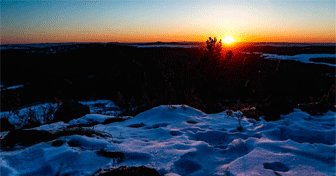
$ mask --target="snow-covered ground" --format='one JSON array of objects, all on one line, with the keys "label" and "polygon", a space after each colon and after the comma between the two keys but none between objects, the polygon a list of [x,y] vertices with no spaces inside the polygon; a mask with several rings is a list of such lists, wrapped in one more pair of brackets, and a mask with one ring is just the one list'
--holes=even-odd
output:
[{"label": "snow-covered ground", "polygon": [[[65,174],[74,175],[91,175],[100,168],[124,165],[131,166],[137,166],[144,165],[158,170],[161,175],[279,175],[335,175],[335,156],[336,152],[335,137],[336,114],[330,111],[322,116],[312,116],[297,109],[293,113],[283,116],[281,120],[274,122],[257,121],[244,118],[241,122],[244,131],[237,130],[238,124],[237,118],[242,112],[234,112],[232,117],[228,117],[225,111],[217,114],[206,114],[192,107],[176,105],[177,106],[160,106],[139,114],[131,119],[125,121],[108,124],[99,124],[90,128],[100,132],[109,133],[111,137],[90,137],[75,135],[60,138],[64,143],[59,146],[51,146],[54,141],[40,143],[20,150],[10,151],[1,151],[1,175],[61,175]],[[115,152],[122,152],[125,157],[121,160],[116,160],[99,155],[98,151]],[[69,122],[73,124],[89,119],[101,121],[109,116],[91,114]],[[58,122],[53,124],[45,125],[34,129],[45,130],[53,130],[63,128],[69,124]]]},{"label": "snow-covered ground", "polygon": [[319,64],[331,66],[336,67],[336,63],[334,64],[321,62],[317,62],[309,61],[309,59],[314,58],[330,58],[331,60],[335,60],[333,59],[336,58],[336,54],[300,54],[292,56],[283,55],[271,54],[263,54],[260,56],[266,59],[279,60],[293,60],[298,61],[304,63],[308,63]]}]

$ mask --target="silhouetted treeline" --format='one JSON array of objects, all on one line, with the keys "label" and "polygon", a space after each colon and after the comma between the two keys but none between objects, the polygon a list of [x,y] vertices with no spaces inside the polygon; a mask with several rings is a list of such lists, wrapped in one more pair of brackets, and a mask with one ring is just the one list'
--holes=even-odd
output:
[{"label": "silhouetted treeline", "polygon": [[[11,84],[25,84],[23,88],[2,91],[1,110],[6,110],[27,105],[38,102],[54,101],[58,100],[63,101],[70,99],[77,100],[100,99],[110,99],[115,102],[123,109],[148,108],[163,104],[186,104],[207,112],[217,112],[241,102],[248,103],[252,105],[264,105],[274,101],[301,103],[316,101],[326,101],[334,103],[335,76],[334,68],[321,65],[304,64],[293,61],[274,61],[261,59],[258,55],[243,55],[240,51],[255,51],[256,48],[248,47],[231,51],[225,48],[221,51],[220,62],[204,62],[204,58],[213,56],[206,56],[206,50],[200,49],[176,48],[138,48],[116,44],[83,44],[78,46],[73,45],[53,54],[42,52],[31,52],[31,50],[1,50],[1,82]],[[51,50],[49,48],[39,50]],[[263,52],[262,47],[259,51]]]}]

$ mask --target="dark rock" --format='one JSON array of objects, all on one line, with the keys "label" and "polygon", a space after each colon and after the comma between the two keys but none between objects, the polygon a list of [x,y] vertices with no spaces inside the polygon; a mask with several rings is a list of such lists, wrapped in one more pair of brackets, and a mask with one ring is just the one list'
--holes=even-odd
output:
[{"label": "dark rock", "polygon": [[123,162],[123,161],[125,157],[124,153],[118,152],[116,152],[110,151],[101,150],[97,152],[97,155],[103,156],[109,158],[113,158],[111,159],[115,160],[116,163],[120,163]]},{"label": "dark rock", "polygon": [[311,115],[322,115],[330,110],[335,112],[335,106],[327,102],[319,102],[317,103],[303,104],[298,107],[300,109],[305,112],[306,112]]},{"label": "dark rock", "polygon": [[136,128],[140,128],[145,126],[145,124],[143,123],[139,123],[135,124],[132,124],[127,127]]},{"label": "dark rock", "polygon": [[326,63],[335,64],[336,58],[336,57],[327,57],[323,58],[310,58],[309,61],[316,62]]},{"label": "dark rock", "polygon": [[71,140],[67,142],[69,146],[74,147],[80,147],[81,145],[79,141],[75,139],[71,139]]},{"label": "dark rock", "polygon": [[185,122],[189,123],[187,124],[197,124],[197,122],[195,121],[190,120]]},{"label": "dark rock", "polygon": [[257,110],[253,109],[244,111],[241,112],[245,115],[244,116],[250,119],[254,119],[254,120],[258,121],[260,120],[261,112]]},{"label": "dark rock", "polygon": [[1,146],[4,147],[12,147],[16,145],[16,144],[24,146],[28,146],[41,142],[53,140],[55,137],[56,136],[47,131],[39,130],[17,130],[9,132],[1,142]]},{"label": "dark rock", "polygon": [[33,121],[29,123],[22,126],[22,129],[25,129],[37,127],[41,125],[41,122],[37,121]]},{"label": "dark rock", "polygon": [[52,146],[53,146],[57,147],[63,145],[65,142],[66,141],[60,140],[55,140],[57,141],[53,141],[51,145]]},{"label": "dark rock", "polygon": [[127,120],[122,118],[117,117],[115,118],[109,118],[104,121],[103,124],[107,124],[117,122],[121,122]]},{"label": "dark rock", "polygon": [[1,127],[0,131],[10,131],[15,130],[15,126],[9,122],[7,118],[0,118]]},{"label": "dark rock", "polygon": [[267,121],[274,121],[279,120],[281,119],[281,115],[286,115],[292,112],[294,112],[294,108],[298,107],[297,106],[297,105],[294,101],[289,98],[284,98],[278,97],[276,98],[271,98],[271,100],[264,106],[257,107],[257,108],[265,118],[263,118]]},{"label": "dark rock", "polygon": [[57,110],[54,116],[54,122],[59,121],[69,122],[70,120],[75,119],[76,119],[90,113],[90,108],[87,106],[76,102],[72,102],[68,101],[70,102],[64,102]]},{"label": "dark rock", "polygon": [[146,166],[135,167],[121,166],[120,167],[112,169],[112,170],[105,169],[101,169],[94,174],[94,175],[99,176],[160,176],[160,175],[155,169],[146,167]]}]

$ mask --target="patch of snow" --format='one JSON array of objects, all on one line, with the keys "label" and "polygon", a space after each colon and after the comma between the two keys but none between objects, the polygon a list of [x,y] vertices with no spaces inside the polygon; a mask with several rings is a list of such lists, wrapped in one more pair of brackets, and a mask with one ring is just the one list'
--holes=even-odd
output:
[{"label": "patch of snow", "polygon": [[266,59],[277,60],[293,60],[298,61],[304,63],[320,64],[325,65],[336,67],[336,64],[326,63],[321,62],[317,62],[309,61],[309,59],[314,58],[330,58],[332,59],[336,57],[336,54],[300,54],[292,56],[283,55],[271,54],[263,54],[260,56]]},{"label": "patch of snow", "polygon": [[85,124],[102,123],[107,119],[112,118],[111,116],[96,114],[88,114],[84,116],[77,119],[74,119],[69,122],[69,125],[74,125]]},{"label": "patch of snow", "polygon": [[58,131],[66,129],[69,125],[70,124],[65,123],[61,121],[62,122],[57,122],[49,124],[42,125],[38,127],[33,128],[34,130],[38,130],[51,131],[51,132],[54,131]]},{"label": "patch of snow", "polygon": [[120,109],[115,103],[110,100],[97,100],[93,101],[80,101],[79,103],[86,105],[90,107],[90,113],[95,114],[101,114],[115,116],[119,114],[120,114]]},{"label": "patch of snow", "polygon": [[1,86],[2,90],[10,90],[17,89],[25,86],[23,85],[14,85],[16,86],[5,87]]}]

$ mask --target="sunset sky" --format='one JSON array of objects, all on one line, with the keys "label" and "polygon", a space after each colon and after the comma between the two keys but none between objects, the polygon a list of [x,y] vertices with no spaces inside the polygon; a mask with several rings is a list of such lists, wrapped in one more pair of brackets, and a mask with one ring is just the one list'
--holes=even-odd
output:
[{"label": "sunset sky", "polygon": [[194,0],[184,1],[180,0],[156,1],[83,1],[27,1],[1,0],[1,44],[30,43],[90,42],[136,42],[175,41],[204,41],[210,36],[216,36],[220,39],[231,35],[237,42],[336,42],[335,35],[335,0],[231,0],[213,1],[209,0],[199,1]]}]

